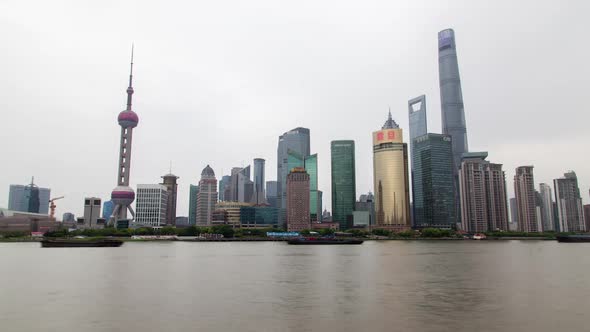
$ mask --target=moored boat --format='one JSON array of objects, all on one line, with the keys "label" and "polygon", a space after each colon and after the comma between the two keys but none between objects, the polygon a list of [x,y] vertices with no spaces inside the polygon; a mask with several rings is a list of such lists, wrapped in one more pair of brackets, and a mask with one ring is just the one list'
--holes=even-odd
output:
[{"label": "moored boat", "polygon": [[299,238],[296,238],[288,240],[288,244],[295,245],[346,245],[361,244],[365,241],[356,239],[348,239],[326,238],[308,238],[303,237]]},{"label": "moored boat", "polygon": [[118,239],[105,238],[101,239],[73,239],[45,239],[41,241],[41,246],[45,248],[58,247],[120,247],[123,243],[123,241]]},{"label": "moored boat", "polygon": [[558,242],[571,243],[577,243],[590,242],[590,235],[588,234],[578,234],[574,235],[560,235],[556,236],[556,238]]}]

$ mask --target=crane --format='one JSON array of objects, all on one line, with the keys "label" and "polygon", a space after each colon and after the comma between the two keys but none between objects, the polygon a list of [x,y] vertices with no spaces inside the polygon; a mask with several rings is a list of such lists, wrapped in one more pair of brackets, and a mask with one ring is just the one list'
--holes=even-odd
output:
[{"label": "crane", "polygon": [[62,199],[66,196],[61,196],[59,197],[53,198],[49,200],[50,206],[50,218],[51,220],[55,220],[54,214],[55,216],[55,210],[56,206],[54,202],[55,201],[61,199]]}]

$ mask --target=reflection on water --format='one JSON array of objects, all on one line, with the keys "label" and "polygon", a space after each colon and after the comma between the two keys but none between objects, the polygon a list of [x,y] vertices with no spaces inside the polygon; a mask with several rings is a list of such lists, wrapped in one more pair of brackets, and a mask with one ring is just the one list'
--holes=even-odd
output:
[{"label": "reflection on water", "polygon": [[38,244],[0,243],[0,321],[3,331],[174,331],[178,330],[229,331],[471,331],[586,331],[585,315],[590,293],[590,261],[588,244],[562,244],[544,241],[479,242],[475,241],[366,242],[360,246],[289,246],[283,243],[127,243],[121,248],[40,249]]}]

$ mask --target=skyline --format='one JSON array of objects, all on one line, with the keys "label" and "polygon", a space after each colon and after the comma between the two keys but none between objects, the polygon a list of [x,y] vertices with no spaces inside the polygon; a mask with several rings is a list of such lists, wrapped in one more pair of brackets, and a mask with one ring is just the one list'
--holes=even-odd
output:
[{"label": "skyline", "polygon": [[[201,48],[191,49],[174,39],[168,42],[149,36],[147,21],[132,27],[136,49],[134,105],[143,123],[134,133],[131,187],[136,189],[138,184],[158,183],[172,162],[172,172],[180,177],[177,215],[188,215],[189,184],[197,184],[202,168],[210,163],[219,178],[229,173],[231,167],[249,165],[258,157],[266,159],[266,180],[276,179],[276,145],[280,134],[297,127],[305,127],[311,130],[311,151],[318,154],[319,188],[324,194],[323,207],[331,207],[330,166],[330,144],[331,140],[352,139],[356,144],[357,194],[372,191],[371,132],[379,129],[390,105],[394,118],[404,130],[404,141],[408,142],[407,100],[424,93],[427,97],[429,132],[441,132],[437,66],[437,32],[447,28],[455,29],[471,151],[488,151],[492,161],[504,164],[507,179],[511,179],[517,166],[534,164],[536,189],[541,182],[550,184],[571,168],[578,174],[583,202],[588,202],[589,158],[582,153],[590,136],[584,129],[583,102],[590,75],[585,59],[589,50],[581,43],[574,43],[583,23],[569,17],[580,15],[582,8],[563,8],[555,14],[545,3],[531,16],[530,27],[507,31],[469,25],[465,20],[447,13],[446,19],[436,19],[433,10],[414,23],[409,17],[402,37],[393,22],[354,27],[363,31],[348,37],[334,28],[312,24],[329,41],[306,53],[301,38],[306,32],[288,34],[284,41],[297,41],[294,47],[282,50],[256,44],[251,47],[239,44],[244,60],[223,55],[229,69],[223,72],[220,62],[207,62],[228,46],[200,54]],[[7,207],[9,184],[26,184],[33,174],[39,186],[51,188],[53,196],[67,196],[58,202],[57,217],[68,211],[81,216],[84,197],[96,196],[106,200],[111,192],[119,130],[113,121],[124,106],[123,93],[128,65],[129,36],[118,35],[111,40],[74,38],[78,45],[74,48],[62,42],[41,51],[8,36],[7,62],[0,65],[8,77],[26,77],[26,85],[3,81],[2,87],[6,94],[1,108],[8,111],[8,127],[2,134],[2,149],[13,158],[0,176],[0,207]],[[534,24],[548,18],[564,20],[559,27]],[[251,37],[257,42],[271,37],[263,30]],[[15,18],[6,17],[3,27],[9,32]],[[32,35],[52,32],[55,25],[42,32],[39,23]],[[7,141],[26,134],[27,138],[12,145]],[[517,4],[514,15],[522,14],[524,4]],[[324,19],[340,22],[341,14]],[[548,75],[534,75],[542,67]],[[483,18],[485,23],[500,6]],[[81,31],[93,30],[89,25],[82,25]],[[247,22],[240,22],[242,27],[255,28]],[[548,39],[557,47],[545,48]],[[56,37],[43,37],[49,45]],[[204,70],[213,63],[213,74]],[[515,197],[510,183],[508,197]],[[336,59],[343,50],[347,57]],[[286,24],[279,27],[282,31],[292,25]],[[365,46],[363,50],[356,48],[358,42]],[[310,62],[314,69],[304,69]],[[32,18],[43,20],[32,12]],[[135,16],[132,23],[142,20]]]}]

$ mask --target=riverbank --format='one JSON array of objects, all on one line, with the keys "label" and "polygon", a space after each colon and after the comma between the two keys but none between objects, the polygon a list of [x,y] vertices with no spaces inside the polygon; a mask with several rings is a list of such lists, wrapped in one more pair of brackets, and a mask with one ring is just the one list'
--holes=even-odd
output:
[{"label": "riverbank", "polygon": [[[135,239],[127,237],[113,237],[126,242],[284,242],[288,239],[272,238],[267,238],[263,237],[257,238],[232,238],[210,239],[139,239]],[[360,237],[359,239],[366,241],[475,241],[468,238],[364,238]],[[489,237],[478,241],[498,241],[521,240],[546,241],[555,241],[555,238],[543,237]],[[35,238],[27,237],[25,238],[0,238],[0,243],[12,243],[35,242],[39,242],[43,240],[43,238]]]}]

